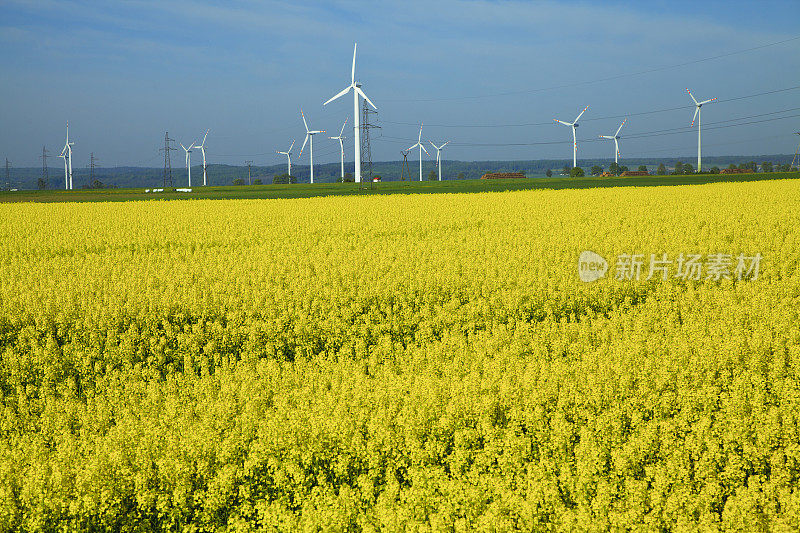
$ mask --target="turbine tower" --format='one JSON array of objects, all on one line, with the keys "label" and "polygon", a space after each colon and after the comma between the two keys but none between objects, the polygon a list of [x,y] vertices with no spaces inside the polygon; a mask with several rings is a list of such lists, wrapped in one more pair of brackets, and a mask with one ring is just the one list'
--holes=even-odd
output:
[{"label": "turbine tower", "polygon": [[207,186],[206,157],[204,146],[209,130],[207,129],[202,142],[197,148],[201,149],[203,161],[203,186]]},{"label": "turbine tower", "polygon": [[64,147],[62,150],[60,157],[64,158],[65,162],[65,188],[72,191],[73,187],[72,156],[72,146],[75,144],[69,140],[69,126],[67,121],[66,126],[66,139]]},{"label": "turbine tower", "polygon": [[693,127],[696,119],[698,126],[698,145],[697,168],[697,172],[701,172],[701,107],[705,104],[712,102],[718,98],[707,99],[699,103],[687,87],[686,90],[694,102],[696,106],[696,108],[692,122],[691,126],[689,127]]},{"label": "turbine tower", "polygon": [[341,160],[341,177],[344,182],[344,159],[343,138],[344,140],[343,133],[344,129],[348,120],[347,117],[341,129],[339,136],[335,137],[329,137],[333,140],[338,140],[340,144]]},{"label": "turbine tower", "polygon": [[64,152],[63,150],[62,152],[58,157],[62,158],[64,160],[65,170],[65,189],[68,190],[69,188],[68,170],[67,157]]},{"label": "turbine tower", "polygon": [[578,121],[582,115],[588,108],[588,104],[584,109],[576,118],[573,122],[565,122],[554,118],[555,122],[568,126],[572,127],[573,141],[573,168],[577,166],[577,151],[576,128],[579,126]]},{"label": "turbine tower", "polygon": [[619,164],[618,163],[618,158],[620,154],[618,142],[620,138],[619,133],[622,128],[628,119],[625,119],[620,125],[618,129],[614,135],[610,136],[601,135],[598,137],[615,141],[615,163]]},{"label": "turbine tower", "polygon": [[301,114],[304,124],[306,130],[306,134],[305,138],[300,154],[301,156],[307,142],[308,143],[310,140],[310,183],[313,184],[314,182],[313,165],[313,136],[317,134],[325,133],[325,130],[309,130],[305,117],[301,108]]},{"label": "turbine tower", "polygon": [[437,152],[437,156],[438,180],[442,182],[441,165],[440,152],[450,141],[446,142],[440,146],[437,146],[431,141],[428,142],[435,148]]},{"label": "turbine tower", "polygon": [[186,165],[188,173],[188,187],[192,187],[191,180],[191,172],[190,155],[194,146],[194,141],[187,149],[181,142],[180,145],[184,149],[185,153],[185,157]]},{"label": "turbine tower", "polygon": [[286,155],[287,156],[288,164],[288,175],[291,176],[291,157],[292,149],[295,143],[294,139],[291,144],[289,149],[285,152],[277,151],[278,154]]},{"label": "turbine tower", "polygon": [[419,181],[423,181],[422,170],[422,152],[425,151],[426,155],[429,155],[427,151],[421,141],[422,130],[423,124],[421,123],[418,140],[418,142],[407,149],[409,152],[415,148],[419,146]]},{"label": "turbine tower", "polygon": [[351,74],[351,84],[347,87],[324,103],[325,105],[345,95],[352,89],[354,101],[354,133],[355,155],[355,174],[354,179],[356,183],[361,183],[361,151],[359,113],[359,96],[363,97],[376,111],[377,107],[373,104],[362,90],[360,83],[355,80],[355,72],[357,43],[354,43],[354,50]]}]

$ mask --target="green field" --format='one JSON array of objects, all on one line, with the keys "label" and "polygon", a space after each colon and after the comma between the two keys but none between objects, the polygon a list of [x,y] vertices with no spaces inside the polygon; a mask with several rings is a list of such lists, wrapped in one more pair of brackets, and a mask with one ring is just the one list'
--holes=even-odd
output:
[{"label": "green field", "polygon": [[700,175],[625,177],[594,177],[576,178],[560,177],[517,180],[461,180],[410,182],[393,181],[373,184],[337,183],[243,186],[195,187],[192,193],[179,193],[169,188],[163,193],[145,193],[144,188],[95,190],[86,189],[69,191],[57,190],[0,192],[0,202],[51,202],[122,201],[164,199],[237,199],[280,198],[303,198],[323,196],[388,194],[480,192],[543,189],[587,188],[633,186],[684,185],[723,182],[743,182],[800,177],[800,172],[788,173],[767,173],[732,175]]}]

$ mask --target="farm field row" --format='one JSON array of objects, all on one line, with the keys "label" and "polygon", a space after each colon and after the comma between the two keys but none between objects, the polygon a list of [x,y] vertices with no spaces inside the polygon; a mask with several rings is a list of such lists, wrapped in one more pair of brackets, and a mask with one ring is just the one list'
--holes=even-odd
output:
[{"label": "farm field row", "polygon": [[101,190],[79,189],[68,191],[53,189],[42,191],[0,191],[0,202],[59,202],[120,201],[166,199],[232,199],[305,198],[323,196],[365,196],[390,194],[481,192],[545,189],[680,185],[727,182],[743,182],[795,178],[800,177],[800,172],[788,173],[768,173],[733,175],[703,175],[620,177],[595,177],[573,178],[564,177],[490,180],[404,181],[389,181],[375,184],[331,183],[280,185],[202,187],[194,187],[191,193],[176,192],[170,188],[162,193],[145,193],[145,188],[129,189],[107,189]]}]

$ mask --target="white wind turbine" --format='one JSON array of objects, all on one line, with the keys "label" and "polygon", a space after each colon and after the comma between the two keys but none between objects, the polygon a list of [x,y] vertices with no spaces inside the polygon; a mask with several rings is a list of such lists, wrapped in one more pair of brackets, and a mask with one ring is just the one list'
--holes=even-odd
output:
[{"label": "white wind turbine", "polygon": [[309,130],[305,117],[301,108],[301,114],[304,124],[306,130],[306,134],[305,138],[300,154],[301,156],[307,142],[308,143],[310,140],[310,183],[313,184],[314,183],[313,162],[313,136],[317,134],[325,133],[325,130]]},{"label": "white wind turbine", "polygon": [[73,190],[72,154],[72,146],[75,144],[69,140],[69,126],[67,121],[66,126],[66,139],[64,147],[62,150],[60,157],[64,158],[65,162],[65,185],[66,189]]},{"label": "white wind turbine", "polygon": [[425,151],[426,155],[429,155],[427,151],[421,141],[422,130],[423,124],[421,123],[418,140],[418,142],[407,149],[409,152],[415,148],[419,146],[419,180],[423,182],[422,171],[422,152]]},{"label": "white wind turbine", "polygon": [[588,104],[584,109],[576,118],[573,122],[567,122],[556,119],[553,120],[556,122],[568,126],[572,127],[573,141],[573,167],[577,167],[577,151],[576,128],[579,126],[578,121],[582,115],[588,108]]},{"label": "white wind turbine", "polygon": [[614,135],[610,136],[601,135],[598,137],[615,141],[615,163],[619,164],[618,163],[618,158],[620,154],[619,146],[618,142],[620,138],[619,133],[622,128],[628,119],[625,119],[620,125],[618,129]]},{"label": "white wind turbine", "polygon": [[343,182],[344,176],[344,155],[343,142],[344,136],[343,138],[343,133],[347,120],[347,117],[341,129],[339,136],[335,137],[329,137],[333,140],[338,140],[340,144],[341,160],[341,177]]},{"label": "white wind turbine", "polygon": [[184,150],[186,154],[185,155],[186,166],[188,173],[188,186],[190,187],[192,186],[191,181],[191,168],[190,155],[194,146],[194,141],[187,149],[181,142],[180,145]]},{"label": "white wind turbine", "polygon": [[698,126],[698,149],[697,168],[697,172],[701,172],[701,107],[705,104],[712,102],[718,98],[707,99],[699,103],[688,88],[686,88],[688,93],[694,102],[696,106],[696,108],[692,122],[691,127],[693,127],[696,119]]},{"label": "white wind turbine", "polygon": [[204,146],[209,130],[207,129],[203,139],[202,143],[196,147],[200,149],[202,153],[203,163],[203,186],[207,186],[207,181],[206,156]]},{"label": "white wind turbine", "polygon": [[343,96],[352,89],[354,101],[354,133],[355,155],[355,173],[354,180],[357,184],[361,182],[361,165],[360,142],[359,102],[359,95],[362,97],[376,110],[378,109],[368,98],[361,88],[361,84],[355,81],[355,70],[357,43],[355,43],[354,50],[351,74],[351,84],[347,87],[324,103],[325,105]]},{"label": "white wind turbine", "polygon": [[278,154],[286,155],[287,156],[288,164],[288,175],[291,176],[291,157],[292,149],[295,143],[294,139],[291,144],[289,149],[285,152],[277,151]]},{"label": "white wind turbine", "polygon": [[435,148],[437,152],[437,156],[438,180],[442,182],[441,165],[440,152],[450,141],[446,142],[440,146],[437,146],[431,141],[428,142]]}]

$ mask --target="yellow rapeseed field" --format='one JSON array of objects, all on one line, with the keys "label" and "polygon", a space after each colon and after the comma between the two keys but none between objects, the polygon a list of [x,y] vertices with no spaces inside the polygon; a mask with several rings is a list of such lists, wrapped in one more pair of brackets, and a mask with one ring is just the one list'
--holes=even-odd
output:
[{"label": "yellow rapeseed field", "polygon": [[[800,530],[800,180],[694,186],[314,199],[0,205],[0,531],[172,531],[331,530],[335,531],[742,530]],[[589,284],[579,280],[578,257],[589,250],[608,262],[606,277]],[[672,261],[649,280],[651,259]],[[694,256],[700,276],[679,276]],[[641,261],[641,276],[623,267]]]}]

